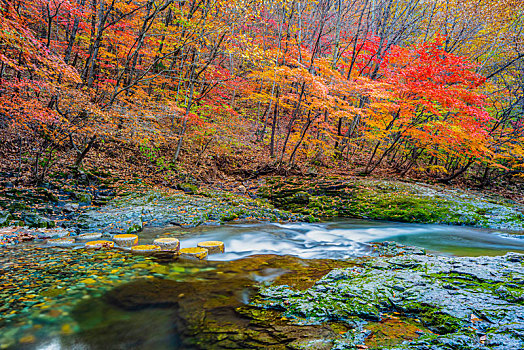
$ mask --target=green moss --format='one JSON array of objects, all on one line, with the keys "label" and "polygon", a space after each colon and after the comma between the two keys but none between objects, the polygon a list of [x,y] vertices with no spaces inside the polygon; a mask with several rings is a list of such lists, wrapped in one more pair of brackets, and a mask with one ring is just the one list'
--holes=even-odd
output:
[{"label": "green moss", "polygon": [[376,322],[368,324],[363,328],[371,333],[366,338],[365,345],[371,349],[380,349],[389,348],[399,344],[405,341],[410,341],[414,339],[419,338],[421,334],[430,333],[420,325],[408,319],[403,319],[396,317],[388,317],[380,322]]},{"label": "green moss", "polygon": [[439,309],[430,305],[419,303],[411,303],[413,304],[408,304],[404,307],[407,312],[414,314],[417,318],[421,320],[424,325],[440,334],[446,334],[456,332],[463,328],[467,324],[462,320],[444,313]]},{"label": "green moss", "polygon": [[128,228],[126,232],[127,233],[129,234],[139,232],[143,229],[143,226],[140,224],[134,224]]},{"label": "green moss", "polygon": [[[381,220],[390,220],[404,222],[439,223],[485,227],[489,227],[493,224],[490,220],[495,209],[490,207],[478,207],[479,203],[471,203],[456,194],[435,194],[435,189],[425,189],[421,186],[397,182],[328,178],[316,179],[310,182],[293,178],[272,178],[266,182],[266,186],[260,188],[259,195],[267,199],[277,207],[297,213],[327,218],[332,217],[348,217]],[[511,222],[521,226],[524,221],[524,216],[512,207],[505,214],[504,223]]]},{"label": "green moss", "polygon": [[182,183],[177,186],[178,189],[181,190],[186,193],[192,195],[197,194],[198,190],[198,187],[195,185],[188,183]]},{"label": "green moss", "polygon": [[41,292],[40,293],[41,296],[46,297],[55,297],[62,294],[66,292],[66,290],[61,288],[50,288],[45,290],[44,290]]},{"label": "green moss", "polygon": [[10,222],[13,218],[13,216],[8,212],[0,212],[0,227],[2,227],[9,226]]},{"label": "green moss", "polygon": [[232,221],[238,218],[239,216],[234,212],[229,212],[222,216],[222,221],[227,222]]}]

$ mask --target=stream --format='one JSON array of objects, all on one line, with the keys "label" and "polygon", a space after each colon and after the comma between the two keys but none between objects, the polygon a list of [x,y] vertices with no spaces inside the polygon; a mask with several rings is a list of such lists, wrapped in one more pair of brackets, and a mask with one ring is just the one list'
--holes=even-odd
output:
[{"label": "stream", "polygon": [[187,231],[181,230],[177,232],[170,229],[145,229],[140,236],[143,241],[148,243],[158,236],[177,236],[181,241],[181,247],[191,247],[202,241],[224,241],[226,248],[226,254],[209,256],[209,260],[233,260],[256,254],[292,255],[305,259],[343,259],[368,255],[370,251],[370,242],[394,241],[404,245],[417,246],[436,254],[463,256],[484,256],[502,255],[508,252],[524,252],[524,236],[513,235],[499,231],[458,226],[401,223],[382,221],[371,221],[352,219],[319,223],[289,223],[285,224],[271,223],[235,224],[216,226],[201,226]]},{"label": "stream", "polygon": [[0,296],[3,302],[0,308],[0,347],[18,349],[162,349],[283,348],[282,339],[293,336],[294,341],[306,341],[310,338],[335,337],[347,331],[347,325],[334,323],[328,326],[299,326],[291,324],[276,311],[261,314],[259,309],[249,305],[258,285],[276,282],[302,289],[307,288],[333,268],[353,266],[347,259],[371,254],[371,242],[391,241],[423,248],[429,252],[450,256],[494,256],[512,252],[524,253],[524,239],[507,233],[466,227],[353,220],[341,220],[321,223],[245,223],[197,227],[191,229],[147,228],[139,234],[141,243],[148,243],[157,237],[178,237],[182,247],[195,246],[199,241],[217,240],[225,242],[226,253],[209,257],[209,262],[168,262],[118,251],[51,248],[36,244],[25,244],[0,250]]}]

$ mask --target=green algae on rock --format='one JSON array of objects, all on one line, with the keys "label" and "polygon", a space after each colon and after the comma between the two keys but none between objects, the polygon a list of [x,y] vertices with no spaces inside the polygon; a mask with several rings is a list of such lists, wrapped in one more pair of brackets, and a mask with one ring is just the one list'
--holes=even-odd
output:
[{"label": "green algae on rock", "polygon": [[[285,316],[298,323],[313,324],[340,321],[351,324],[361,333],[384,328],[366,325],[383,322],[385,316],[396,313],[412,323],[416,322],[432,332],[420,332],[421,337],[404,340],[402,344],[388,347],[392,349],[445,349],[449,348],[471,349],[524,349],[524,255],[511,253],[501,257],[454,258],[409,253],[409,249],[402,255],[372,259],[356,268],[333,270],[307,290],[301,291],[282,285],[263,288],[253,305],[283,311]],[[341,348],[353,348],[360,343],[372,348],[372,338],[368,338],[368,342],[348,337]]]},{"label": "green algae on rock", "polygon": [[140,231],[144,227],[164,227],[170,225],[188,227],[198,226],[204,223],[224,223],[235,219],[269,221],[296,221],[303,216],[275,209],[265,200],[254,200],[239,196],[213,191],[206,192],[201,195],[189,195],[180,193],[168,194],[157,191],[150,191],[144,194],[132,193],[127,196],[111,202],[103,208],[95,210],[88,210],[79,216],[78,225],[81,230],[88,232],[128,233]]},{"label": "green algae on rock", "polygon": [[524,232],[524,207],[508,200],[458,190],[424,184],[379,180],[332,178],[312,179],[289,178],[271,178],[266,181],[266,185],[259,189],[259,194],[270,201],[277,207],[294,212],[321,217],[347,217],[422,223],[436,223],[473,226]]}]

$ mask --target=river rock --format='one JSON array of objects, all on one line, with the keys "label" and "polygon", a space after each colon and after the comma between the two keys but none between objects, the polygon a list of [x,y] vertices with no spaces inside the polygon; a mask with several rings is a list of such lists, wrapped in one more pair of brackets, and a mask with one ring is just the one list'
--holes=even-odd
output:
[{"label": "river rock", "polygon": [[100,233],[84,233],[86,234],[81,234],[75,237],[80,242],[86,242],[100,239],[102,236],[102,234]]},{"label": "river rock", "polygon": [[97,240],[93,241],[90,241],[85,244],[85,247],[88,248],[112,248],[114,247],[114,243],[113,241],[103,240]]},{"label": "river rock", "polygon": [[159,251],[162,249],[157,245],[139,245],[131,247],[131,252],[136,253],[134,254],[148,255]]},{"label": "river rock", "polygon": [[77,203],[66,203],[63,208],[63,211],[67,213],[69,213],[77,211],[79,208],[79,204]]},{"label": "river rock", "polygon": [[12,219],[12,215],[8,212],[0,211],[0,227],[10,226],[9,225],[9,224]]},{"label": "river rock", "polygon": [[82,192],[80,193],[75,194],[75,197],[81,204],[86,205],[90,205],[92,201],[93,197],[91,194]]},{"label": "river rock", "polygon": [[62,238],[50,239],[46,240],[46,243],[49,245],[63,247],[73,246],[75,243],[75,239],[73,238],[66,237]]},{"label": "river rock", "polygon": [[153,227],[164,227],[170,225],[174,225],[182,227],[193,227],[205,223],[219,223],[235,219],[244,219],[266,221],[294,221],[303,218],[298,214],[293,214],[272,208],[269,204],[240,196],[234,196],[220,192],[207,192],[205,196],[191,196],[184,194],[167,194],[155,191],[151,191],[145,194],[132,195],[114,200],[103,208],[90,209],[79,215],[77,221],[78,228],[85,232],[109,232],[113,234],[130,233],[135,233],[141,230],[144,226]]},{"label": "river rock", "polygon": [[[524,349],[524,286],[514,281],[524,281],[523,255],[512,253],[505,256],[491,257],[448,257],[410,254],[399,256],[375,258],[355,268],[333,270],[305,291],[293,290],[286,286],[265,287],[261,292],[262,298],[254,304],[266,308],[284,310],[284,317],[294,318],[303,323],[343,321],[352,324],[356,317],[366,323],[381,322],[391,313],[396,313],[415,322],[419,322],[433,332],[391,349],[488,349]],[[482,341],[478,334],[485,334]]]},{"label": "river rock", "polygon": [[39,215],[35,213],[27,213],[23,215],[23,220],[26,226],[28,226],[31,228],[50,228],[55,227],[55,222],[52,220]]},{"label": "river rock", "polygon": [[182,183],[177,186],[178,189],[183,191],[184,193],[193,195],[197,193],[198,191],[198,187],[195,185],[188,183]]}]

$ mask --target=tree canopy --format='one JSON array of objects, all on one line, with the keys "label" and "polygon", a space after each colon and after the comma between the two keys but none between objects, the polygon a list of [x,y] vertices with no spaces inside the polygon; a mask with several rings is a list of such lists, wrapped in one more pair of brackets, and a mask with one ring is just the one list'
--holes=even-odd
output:
[{"label": "tree canopy", "polygon": [[287,168],[313,166],[369,174],[379,169],[447,182],[462,176],[483,186],[495,178],[521,176],[524,170],[524,11],[519,0],[429,0],[251,0],[135,0],[16,0],[0,2],[0,124],[5,155],[19,158],[20,166],[30,172],[32,181],[43,181],[54,162],[67,161],[78,169],[93,149],[101,150],[110,143],[142,152],[166,179],[180,172],[179,164],[184,162],[202,167],[238,156]]}]

